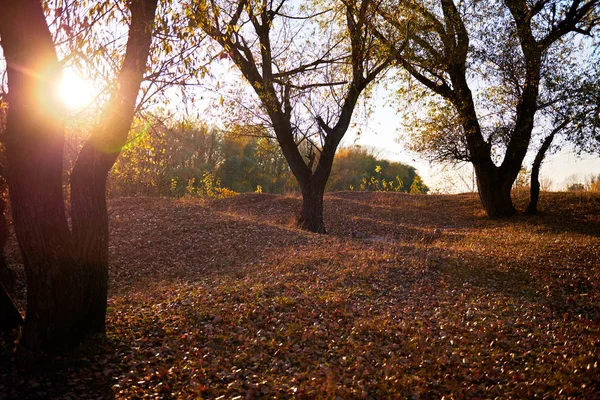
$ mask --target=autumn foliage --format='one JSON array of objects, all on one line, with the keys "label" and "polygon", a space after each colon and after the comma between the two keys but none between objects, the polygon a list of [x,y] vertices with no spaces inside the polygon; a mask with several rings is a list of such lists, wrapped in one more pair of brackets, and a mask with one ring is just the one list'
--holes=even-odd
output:
[{"label": "autumn foliage", "polygon": [[[158,124],[138,123],[115,166],[110,173],[109,190],[110,196],[149,196],[221,198],[244,192],[286,193],[299,191],[298,186],[275,140],[267,136],[266,132],[254,132],[247,127],[239,126],[233,131],[222,131],[201,123],[180,122],[171,126]],[[369,149],[356,146],[338,149],[327,191],[353,190],[358,191],[388,191],[418,193],[428,193],[429,189],[412,166],[386,160],[377,156]]]}]

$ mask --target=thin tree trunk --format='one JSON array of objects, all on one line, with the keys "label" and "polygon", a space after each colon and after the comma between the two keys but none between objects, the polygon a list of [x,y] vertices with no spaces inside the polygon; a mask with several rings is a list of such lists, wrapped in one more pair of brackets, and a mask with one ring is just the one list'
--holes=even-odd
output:
[{"label": "thin tree trunk", "polygon": [[532,167],[530,183],[530,200],[527,208],[525,213],[532,214],[536,214],[538,211],[537,207],[539,199],[540,189],[539,175],[540,165],[535,165],[535,162],[533,167]]},{"label": "thin tree trunk", "polygon": [[73,235],[79,261],[84,266],[86,273],[85,287],[86,291],[87,312],[82,323],[82,329],[89,334],[105,334],[105,328],[108,287],[108,241],[109,237],[108,214],[106,200],[106,185],[108,173],[114,164],[127,139],[135,111],[136,101],[147,63],[154,24],[157,0],[135,0],[130,3],[131,21],[126,53],[118,79],[119,83],[118,88],[113,94],[105,110],[102,124],[96,127],[80,153],[71,175],[71,210]]},{"label": "thin tree trunk", "polygon": [[537,153],[532,166],[530,188],[530,201],[528,206],[526,212],[530,214],[536,214],[538,210],[537,209],[539,198],[540,188],[539,175],[542,164],[546,154],[551,145],[555,135],[567,125],[568,121],[566,121],[555,129],[546,137]]},{"label": "thin tree trunk", "polygon": [[79,324],[82,312],[81,270],[76,262],[66,219],[62,190],[63,132],[64,105],[58,94],[57,86],[61,78],[61,72],[50,33],[39,1],[31,0],[0,1],[0,35],[7,64],[9,93],[8,98],[9,107],[5,137],[7,160],[7,177],[15,231],[23,258],[27,279],[27,310],[21,341],[23,347],[36,351],[51,351],[71,347],[82,339]]}]

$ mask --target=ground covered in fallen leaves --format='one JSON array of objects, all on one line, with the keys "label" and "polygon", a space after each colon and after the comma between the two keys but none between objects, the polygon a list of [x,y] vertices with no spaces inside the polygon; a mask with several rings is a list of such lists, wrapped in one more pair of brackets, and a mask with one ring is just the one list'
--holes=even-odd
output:
[{"label": "ground covered in fallen leaves", "polygon": [[[0,344],[0,398],[61,399],[140,398],[312,398],[319,399],[448,398],[599,398],[600,385],[600,196],[591,194],[543,193],[538,216],[520,215],[496,222],[485,218],[476,195],[426,196],[400,194],[343,192],[325,195],[326,235],[311,234],[293,228],[300,198],[253,193],[217,201],[123,198],[110,200],[111,262],[107,339],[85,345],[74,355],[56,357],[37,372],[26,373],[12,365],[11,340],[4,338]],[[22,280],[23,274],[14,242],[8,255]],[[16,293],[20,307],[25,306],[23,282]]]}]

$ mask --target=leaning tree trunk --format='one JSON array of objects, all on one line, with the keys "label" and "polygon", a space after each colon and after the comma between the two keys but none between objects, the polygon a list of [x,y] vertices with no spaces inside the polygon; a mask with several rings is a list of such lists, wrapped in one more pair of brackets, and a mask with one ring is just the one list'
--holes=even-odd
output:
[{"label": "leaning tree trunk", "polygon": [[526,212],[530,214],[537,214],[537,207],[539,199],[540,188],[539,175],[542,163],[549,148],[556,134],[567,125],[567,120],[563,124],[555,129],[546,137],[537,153],[532,166],[530,188],[530,201],[528,206]]},{"label": "leaning tree trunk", "polygon": [[130,3],[131,21],[125,57],[119,74],[117,87],[104,111],[102,124],[97,126],[81,151],[71,174],[71,209],[73,236],[79,262],[83,265],[85,272],[86,308],[87,312],[81,324],[85,334],[104,334],[106,317],[108,286],[108,245],[109,233],[106,197],[106,184],[108,174],[126,141],[135,111],[136,101],[146,67],[152,38],[157,0],[134,0]]},{"label": "leaning tree trunk", "polygon": [[5,136],[7,163],[6,177],[8,184],[15,231],[23,258],[27,280],[27,311],[20,345],[34,351],[51,351],[71,347],[81,340],[79,323],[82,312],[81,271],[76,261],[65,213],[62,185],[62,171],[64,136],[63,128],[64,106],[58,95],[57,85],[61,78],[61,71],[40,1],[30,0],[0,2],[0,30],[1,42],[7,64],[9,94],[8,99],[9,106]]},{"label": "leaning tree trunk", "polygon": [[298,226],[302,229],[307,230],[311,232],[325,234],[326,232],[323,214],[323,200],[325,185],[311,179],[306,184],[301,184],[302,200],[302,206],[300,215],[298,219]]}]

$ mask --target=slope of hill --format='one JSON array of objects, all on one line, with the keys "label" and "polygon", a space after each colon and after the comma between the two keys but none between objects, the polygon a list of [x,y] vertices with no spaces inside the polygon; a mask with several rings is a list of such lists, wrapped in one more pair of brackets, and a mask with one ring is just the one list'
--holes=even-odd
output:
[{"label": "slope of hill", "polygon": [[[0,362],[0,398],[215,398],[219,396],[249,398],[370,398],[507,397],[596,398],[600,393],[600,261],[600,195],[543,193],[539,216],[518,215],[508,220],[492,221],[484,218],[475,195],[421,196],[391,193],[340,192],[326,195],[325,214],[329,235],[308,234],[293,227],[293,218],[300,205],[300,198],[251,193],[213,202],[141,198],[124,198],[111,200],[111,280],[107,340],[98,347],[83,347],[80,354],[51,361],[52,369],[42,369],[39,375],[24,376],[9,365],[11,343],[0,342],[5,362]],[[9,256],[23,277],[13,242]],[[22,285],[18,304],[24,304]]]}]

